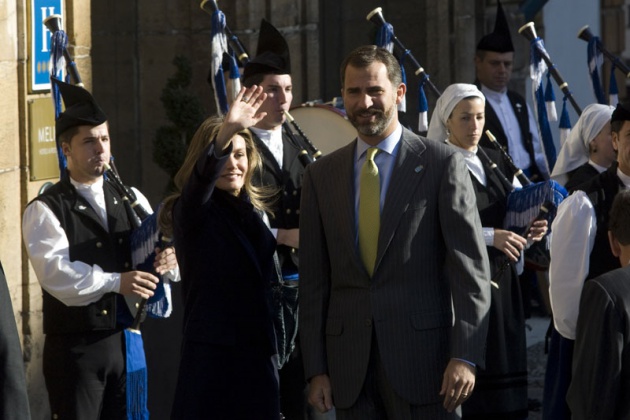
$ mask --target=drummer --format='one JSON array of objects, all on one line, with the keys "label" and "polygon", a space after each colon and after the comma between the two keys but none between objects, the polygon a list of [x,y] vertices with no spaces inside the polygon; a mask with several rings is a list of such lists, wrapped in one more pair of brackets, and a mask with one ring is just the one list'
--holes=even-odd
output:
[{"label": "drummer", "polygon": [[[256,56],[245,66],[243,74],[243,85],[249,87],[253,85],[262,86],[268,97],[258,110],[267,112],[266,117],[250,129],[255,143],[262,158],[262,170],[254,179],[255,183],[265,186],[272,186],[278,188],[278,195],[269,218],[272,230],[276,237],[278,245],[277,251],[285,280],[297,281],[299,237],[299,207],[301,196],[301,183],[304,167],[298,158],[299,151],[283,131],[285,116],[284,112],[289,110],[292,102],[292,82],[289,50],[286,40],[269,22],[262,19]],[[304,391],[306,383],[304,378],[301,354],[297,345],[289,360],[280,370],[280,388],[281,410],[287,420],[304,418],[305,402]]]}]

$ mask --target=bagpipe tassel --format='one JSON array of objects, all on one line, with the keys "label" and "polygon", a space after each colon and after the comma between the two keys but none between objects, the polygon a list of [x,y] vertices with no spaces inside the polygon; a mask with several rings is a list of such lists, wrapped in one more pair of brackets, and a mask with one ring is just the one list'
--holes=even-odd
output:
[{"label": "bagpipe tassel", "polygon": [[234,54],[233,53],[229,55],[230,65],[230,72],[229,77],[231,85],[230,91],[230,95],[229,100],[233,101],[241,90],[240,73],[238,66],[238,63]]},{"label": "bagpipe tassel", "polygon": [[424,86],[424,79],[419,83],[418,96],[418,110],[419,114],[418,129],[419,132],[428,132],[428,101],[425,93]]},{"label": "bagpipe tassel", "polygon": [[228,52],[227,39],[225,33],[226,22],[225,15],[220,10],[216,10],[212,16],[211,41],[211,59],[212,85],[214,90],[217,109],[218,113],[225,114],[228,110],[228,105],[226,87],[222,65],[223,61],[223,54]]},{"label": "bagpipe tassel", "polygon": [[[402,83],[407,84],[407,79],[405,70],[404,65],[404,60],[408,51],[400,58],[399,63],[401,70]],[[407,111],[407,107],[406,94],[405,94],[402,99],[400,103],[398,105],[398,111],[402,112],[406,112]]]},{"label": "bagpipe tassel", "polygon": [[146,359],[143,346],[143,341],[140,332],[126,329],[125,334],[126,358],[126,368],[127,372],[126,379],[127,420],[149,420],[149,412],[147,407],[148,393],[147,385],[148,383]]},{"label": "bagpipe tassel", "polygon": [[[59,30],[54,32],[51,38],[50,66],[51,88],[51,93],[55,114],[55,120],[58,118],[62,111],[62,99],[57,85],[51,81],[53,77],[62,80],[63,69],[66,67],[66,61],[63,52],[66,49],[68,41],[66,33],[62,30]],[[61,178],[64,174],[67,164],[65,155],[57,137],[56,143],[60,173]]]},{"label": "bagpipe tassel", "polygon": [[615,107],[619,103],[618,95],[619,91],[615,75],[615,67],[614,63],[611,68],[609,87],[609,105]]},{"label": "bagpipe tassel", "polygon": [[545,89],[545,102],[549,121],[552,122],[558,121],[558,118],[555,101],[556,99],[555,95],[551,81],[551,75],[549,71],[547,73],[547,81]]},{"label": "bagpipe tassel", "polygon": [[385,21],[385,24],[379,27],[376,36],[376,40],[375,44],[380,47],[387,49],[391,53],[393,54],[394,47],[393,38],[393,26]]},{"label": "bagpipe tassel", "polygon": [[531,41],[531,52],[530,75],[532,81],[534,98],[536,105],[537,117],[542,141],[547,161],[550,168],[554,166],[556,161],[557,156],[546,108],[542,80],[547,69],[547,65],[542,58],[542,54],[547,54],[542,40],[539,36]]},{"label": "bagpipe tassel", "polygon": [[559,123],[560,135],[560,147],[564,147],[563,146],[569,136],[572,127],[567,107],[567,98],[566,95],[563,99],[563,103],[560,121]]},{"label": "bagpipe tassel", "polygon": [[599,46],[600,42],[599,37],[594,36],[588,41],[587,50],[587,60],[588,68],[594,94],[598,103],[601,104],[606,104],[606,100],[601,82],[600,71],[603,61],[603,55],[600,50]]}]

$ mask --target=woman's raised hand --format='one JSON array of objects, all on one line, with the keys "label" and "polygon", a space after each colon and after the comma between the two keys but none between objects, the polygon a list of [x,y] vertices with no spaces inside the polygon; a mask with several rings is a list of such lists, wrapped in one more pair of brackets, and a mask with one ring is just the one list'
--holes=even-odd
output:
[{"label": "woman's raised hand", "polygon": [[235,134],[260,122],[267,114],[266,112],[259,112],[260,107],[268,95],[263,92],[263,88],[255,85],[248,88],[243,87],[232,103],[217,136],[217,144],[222,148],[226,147],[228,142]]}]

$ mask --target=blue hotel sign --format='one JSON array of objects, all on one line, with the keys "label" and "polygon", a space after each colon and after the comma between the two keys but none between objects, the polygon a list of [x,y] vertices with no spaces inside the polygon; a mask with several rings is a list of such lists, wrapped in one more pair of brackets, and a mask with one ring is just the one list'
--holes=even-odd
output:
[{"label": "blue hotel sign", "polygon": [[31,90],[35,91],[50,90],[49,68],[51,34],[42,21],[47,17],[54,14],[63,15],[62,8],[62,0],[31,0],[31,50],[29,55],[31,62]]}]

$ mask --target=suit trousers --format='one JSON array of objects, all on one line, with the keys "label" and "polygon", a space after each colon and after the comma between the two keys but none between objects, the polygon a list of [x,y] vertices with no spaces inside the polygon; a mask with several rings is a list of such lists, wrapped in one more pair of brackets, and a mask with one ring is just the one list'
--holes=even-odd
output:
[{"label": "suit trousers", "polygon": [[43,355],[43,370],[53,418],[66,419],[87,419],[91,420],[102,419],[126,419],[126,395],[125,346],[124,331],[113,331],[93,332],[74,334],[48,334],[45,339],[45,345]]},{"label": "suit trousers", "polygon": [[[425,405],[413,405],[399,396],[390,383],[381,360],[380,353],[375,332],[373,331],[367,375],[357,401],[348,409],[336,409],[336,420],[410,420],[443,419],[448,420],[461,418],[461,410],[460,406],[454,413],[449,413],[443,408],[442,403]],[[440,389],[435,389],[437,394]]]}]

